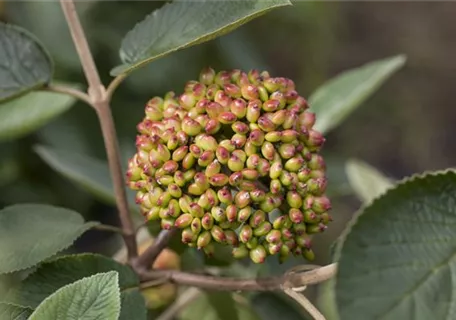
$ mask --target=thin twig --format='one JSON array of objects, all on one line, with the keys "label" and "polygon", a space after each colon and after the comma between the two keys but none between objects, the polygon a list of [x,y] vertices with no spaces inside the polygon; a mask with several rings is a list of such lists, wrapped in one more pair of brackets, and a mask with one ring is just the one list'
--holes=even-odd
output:
[{"label": "thin twig", "polygon": [[94,225],[93,229],[101,231],[108,231],[121,234],[123,235],[124,233],[122,229],[114,226],[102,224],[100,224],[95,226]]},{"label": "thin twig", "polygon": [[167,246],[170,240],[177,231],[177,228],[173,228],[170,230],[162,230],[151,245],[135,260],[134,265],[135,268],[140,268],[145,270],[150,269],[152,265],[157,258],[160,254]]},{"label": "thin twig", "polygon": [[106,150],[111,177],[113,183],[115,196],[121,224],[124,232],[124,238],[129,260],[130,260],[137,256],[137,245],[135,233],[135,228],[130,214],[122,168],[121,163],[121,159],[115,127],[112,116],[111,110],[107,102],[103,102],[95,104],[100,124]]},{"label": "thin twig", "polygon": [[61,0],[61,5],[66,19],[69,26],[72,38],[81,61],[81,64],[88,82],[89,86],[88,94],[95,101],[99,101],[103,99],[105,92],[104,86],[102,84],[91,52],[83,29],[80,22],[73,0]]},{"label": "thin twig", "polygon": [[108,162],[112,180],[118,209],[124,235],[123,235],[127,249],[129,260],[137,256],[137,245],[135,235],[134,225],[130,215],[123,176],[123,171],[121,165],[120,155],[116,131],[105,88],[102,84],[91,53],[88,44],[86,37],[79,20],[73,0],[60,0],[63,11],[69,27],[72,38],[81,61],[82,66],[89,85],[88,94],[90,98],[91,104],[96,110],[100,123],[107,154]]},{"label": "thin twig", "polygon": [[163,278],[170,282],[176,283],[182,285],[194,286],[199,288],[226,291],[281,291],[290,288],[297,288],[309,285],[317,284],[326,281],[335,275],[337,271],[337,264],[334,263],[329,265],[314,269],[310,271],[300,273],[296,272],[289,272],[284,275],[280,276],[252,279],[248,279],[225,277],[212,276],[208,275],[190,273],[173,270],[154,270],[150,271],[142,270],[137,270],[142,281],[148,281]]},{"label": "thin twig", "polygon": [[120,74],[114,78],[108,86],[107,90],[106,91],[107,100],[110,101],[112,97],[113,94],[117,88],[123,81],[127,76],[126,74]]},{"label": "thin twig", "polygon": [[297,292],[291,288],[287,288],[283,291],[303,307],[314,319],[315,320],[326,320],[325,318],[318,309],[314,306],[310,300],[301,293],[301,294]]},{"label": "thin twig", "polygon": [[49,84],[48,86],[44,87],[40,90],[45,91],[46,91],[65,94],[72,96],[88,104],[89,105],[91,105],[91,101],[89,95],[79,90],[69,87],[66,86]]},{"label": "thin twig", "polygon": [[188,288],[180,295],[178,299],[156,318],[156,320],[170,320],[174,319],[176,315],[177,315],[187,306],[201,295],[203,293],[199,289],[195,288]]}]

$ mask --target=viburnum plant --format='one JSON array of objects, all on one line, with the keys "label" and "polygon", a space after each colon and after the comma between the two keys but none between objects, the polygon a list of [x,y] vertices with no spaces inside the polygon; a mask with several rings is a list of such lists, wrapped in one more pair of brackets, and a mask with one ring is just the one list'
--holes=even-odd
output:
[{"label": "viburnum plant", "polygon": [[[101,81],[73,2],[60,0],[88,85],[88,89],[53,81],[53,65],[45,49],[30,32],[9,24],[0,24],[0,140],[12,140],[37,129],[64,111],[77,99],[91,106],[98,117],[104,141],[112,184],[105,188],[97,179],[71,166],[74,155],[65,157],[41,145],[34,150],[55,170],[106,201],[115,200],[121,224],[120,228],[85,220],[76,212],[60,207],[33,203],[12,205],[0,210],[0,319],[147,319],[147,310],[159,310],[157,319],[236,319],[276,319],[288,313],[289,320],[306,317],[299,306],[315,319],[454,319],[451,279],[454,275],[454,236],[456,176],[452,170],[419,175],[395,183],[370,166],[357,160],[347,161],[346,172],[350,185],[365,204],[348,228],[333,246],[332,263],[324,266],[306,264],[314,259],[312,248],[313,236],[326,230],[337,217],[337,212],[332,213],[324,153],[325,135],[339,124],[405,62],[404,55],[383,59],[343,73],[320,87],[307,99],[292,80],[263,70],[215,70],[208,66],[182,87],[144,102],[144,116],[137,126],[136,148],[124,170],[110,107],[114,92],[132,71],[173,52],[214,39],[271,10],[292,5],[288,0],[210,1],[176,1],[167,4],[147,17],[125,36],[119,53],[123,64],[111,70],[112,80],[106,87]],[[124,246],[114,257],[93,254],[60,254],[88,229],[111,231],[123,236]],[[294,267],[279,275],[256,268],[271,261],[288,262],[291,256]],[[302,293],[306,286],[323,283],[317,309]],[[206,262],[221,255],[238,259],[218,267]],[[276,293],[284,293],[295,300],[294,307],[284,299],[278,308]],[[181,258],[187,255],[194,264],[184,268]],[[174,251],[168,248],[175,238],[182,245]],[[132,189],[136,203],[129,203],[127,195]],[[266,297],[258,292],[275,293]]]}]

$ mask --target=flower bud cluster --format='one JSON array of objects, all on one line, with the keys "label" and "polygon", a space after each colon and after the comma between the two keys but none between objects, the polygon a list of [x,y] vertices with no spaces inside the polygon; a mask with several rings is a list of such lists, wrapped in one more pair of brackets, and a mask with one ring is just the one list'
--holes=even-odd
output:
[{"label": "flower bud cluster", "polygon": [[209,68],[202,71],[198,81],[188,81],[181,96],[169,91],[164,97],[154,97],[147,104],[143,121],[136,126],[139,132],[136,142],[137,152],[129,162],[127,175],[129,187],[137,191],[136,200],[147,220],[159,220],[163,229],[177,227],[181,229],[182,242],[202,250],[210,256],[214,250],[214,242],[233,246],[233,256],[237,258],[249,257],[256,263],[262,263],[268,255],[278,255],[281,262],[291,254],[303,256],[312,261],[314,257],[311,247],[310,235],[324,231],[332,219],[328,212],[331,207],[329,199],[325,195],[327,180],[325,176],[325,162],[319,152],[325,140],[320,132],[313,129],[315,115],[308,111],[307,101],[297,93],[293,81],[252,70],[247,73],[237,70],[216,72]]}]

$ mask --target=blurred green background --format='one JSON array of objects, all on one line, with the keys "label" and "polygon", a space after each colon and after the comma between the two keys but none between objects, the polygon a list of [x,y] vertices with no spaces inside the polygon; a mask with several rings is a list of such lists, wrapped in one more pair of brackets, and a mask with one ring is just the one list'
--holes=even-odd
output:
[{"label": "blurred green background", "polygon": [[[279,9],[251,22],[230,34],[205,44],[190,48],[161,59],[134,73],[124,82],[114,96],[113,108],[124,160],[133,155],[137,123],[142,119],[144,106],[148,99],[171,90],[179,92],[187,80],[196,79],[201,68],[209,65],[216,69],[268,69],[272,75],[290,77],[296,82],[298,91],[306,97],[326,81],[342,71],[357,67],[367,62],[403,53],[408,57],[406,65],[340,126],[328,135],[324,153],[328,162],[335,223],[316,241],[317,265],[329,262],[329,247],[361,204],[350,192],[344,174],[344,162],[351,157],[359,158],[376,167],[395,180],[414,173],[450,167],[456,158],[454,143],[456,114],[453,97],[456,86],[455,44],[456,32],[456,3],[446,2],[312,2],[294,1],[294,7]],[[102,159],[106,158],[96,116],[91,108],[79,103],[70,110],[35,133],[21,139],[0,144],[0,207],[19,202],[49,203],[75,209],[88,218],[112,224],[117,224],[114,208],[101,202],[51,169],[31,148],[37,143]],[[79,1],[77,5],[101,74],[105,83],[110,82],[109,70],[120,63],[118,52],[122,38],[135,24],[164,3],[157,1]],[[27,28],[40,38],[50,52],[56,64],[55,78],[67,82],[86,83],[58,2],[0,1],[0,19]],[[76,250],[112,253],[118,244],[107,233],[91,231],[78,240]]]}]

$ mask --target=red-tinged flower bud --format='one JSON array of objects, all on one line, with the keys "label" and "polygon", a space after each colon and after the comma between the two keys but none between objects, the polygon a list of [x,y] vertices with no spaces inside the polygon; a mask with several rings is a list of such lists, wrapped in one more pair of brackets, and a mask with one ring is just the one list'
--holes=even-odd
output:
[{"label": "red-tinged flower bud", "polygon": [[323,212],[325,213],[320,214],[320,219],[322,223],[326,225],[333,221],[333,219],[331,215],[327,212]]},{"label": "red-tinged flower bud", "polygon": [[231,80],[231,75],[229,72],[225,71],[220,71],[215,75],[214,82],[220,86],[222,87],[226,84],[229,84]]},{"label": "red-tinged flower bud", "polygon": [[229,205],[227,204],[231,204],[233,200],[232,194],[230,190],[226,185],[225,187],[224,187],[217,191],[217,196],[220,202]]},{"label": "red-tinged flower bud", "polygon": [[298,209],[294,208],[291,208],[289,211],[289,217],[291,221],[295,224],[299,224],[303,222],[304,220],[304,216],[302,212]]},{"label": "red-tinged flower bud", "polygon": [[130,181],[136,181],[142,179],[141,174],[142,176],[143,171],[138,167],[131,167],[133,168],[129,168],[127,172],[127,177],[128,177]]},{"label": "red-tinged flower bud", "polygon": [[199,79],[200,82],[206,85],[209,85],[213,83],[214,81],[215,75],[215,71],[211,68],[207,67],[200,72]]},{"label": "red-tinged flower bud", "polygon": [[262,86],[257,86],[258,88],[259,96],[260,100],[264,102],[268,100],[269,98],[269,94],[266,88]]},{"label": "red-tinged flower bud", "polygon": [[207,134],[216,134],[221,128],[221,124],[218,120],[214,119],[209,119],[205,126],[205,130]]},{"label": "red-tinged flower bud", "polygon": [[297,174],[298,176],[298,180],[301,182],[307,182],[310,178],[311,173],[311,169],[307,168],[303,168],[299,170]]},{"label": "red-tinged flower bud", "polygon": [[226,243],[234,247],[238,246],[239,242],[237,234],[232,230],[228,230],[230,229],[224,231],[225,235]]},{"label": "red-tinged flower bud", "polygon": [[240,172],[236,172],[232,174],[231,174],[229,178],[229,184],[234,187],[238,187],[242,181],[242,173]]},{"label": "red-tinged flower bud", "polygon": [[158,207],[154,207],[147,211],[147,212],[145,216],[147,220],[151,221],[152,220],[158,220],[160,218],[159,215],[160,208]]},{"label": "red-tinged flower bud", "polygon": [[265,248],[261,245],[259,245],[257,246],[249,252],[249,255],[252,261],[257,264],[262,263],[265,261],[267,254]]},{"label": "red-tinged flower bud", "polygon": [[319,197],[315,197],[313,198],[312,209],[317,213],[323,213],[331,209],[331,204],[329,200],[326,196],[323,196]]},{"label": "red-tinged flower bud", "polygon": [[227,164],[230,157],[230,155],[229,151],[225,148],[221,146],[219,146],[218,148],[217,146],[216,154],[217,160],[222,164]]},{"label": "red-tinged flower bud", "polygon": [[256,182],[246,180],[242,180],[239,184],[239,189],[250,192],[256,189],[257,187],[257,186]]},{"label": "red-tinged flower bud", "polygon": [[241,209],[249,205],[250,203],[250,196],[249,192],[241,190],[235,196],[235,203],[237,206],[237,207]]},{"label": "red-tinged flower bud", "polygon": [[258,120],[257,122],[260,129],[265,132],[271,132],[275,130],[276,129],[276,125],[266,116],[261,116]]},{"label": "red-tinged flower bud", "polygon": [[278,126],[282,125],[285,121],[288,115],[288,112],[285,110],[281,110],[277,111],[272,115],[270,119],[273,124],[277,126]]},{"label": "red-tinged flower bud", "polygon": [[215,245],[213,243],[209,243],[208,245],[202,248],[204,252],[207,255],[205,256],[212,257],[214,255],[215,251]]},{"label": "red-tinged flower bud", "polygon": [[230,107],[230,111],[234,114],[236,115],[236,117],[240,119],[245,117],[247,112],[247,103],[245,100],[241,99],[234,99],[231,103]]},{"label": "red-tinged flower bud", "polygon": [[215,152],[211,150],[205,150],[201,155],[198,160],[198,165],[203,167],[207,167],[215,158]]},{"label": "red-tinged flower bud", "polygon": [[256,169],[259,164],[261,159],[259,155],[255,154],[253,154],[247,158],[246,164],[247,168],[252,169]]},{"label": "red-tinged flower bud", "polygon": [[312,170],[310,176],[312,178],[321,178],[325,177],[325,169],[320,169],[322,170]]},{"label": "red-tinged flower bud", "polygon": [[256,210],[250,218],[249,220],[249,224],[252,228],[256,228],[262,223],[266,221],[266,213],[260,210]]},{"label": "red-tinged flower bud", "polygon": [[265,192],[263,190],[259,189],[256,189],[252,191],[251,190],[250,195],[251,201],[254,203],[259,203],[265,200],[266,196]]},{"label": "red-tinged flower bud", "polygon": [[270,190],[272,194],[277,194],[281,193],[282,189],[282,185],[280,181],[281,180],[276,179],[272,179],[270,183]]},{"label": "red-tinged flower bud", "polygon": [[241,93],[243,98],[247,100],[255,100],[259,98],[259,91],[257,87],[255,85],[251,84],[241,85]]},{"label": "red-tinged flower bud", "polygon": [[194,202],[193,202],[189,204],[189,211],[192,216],[200,218],[203,217],[204,213],[204,211],[202,207],[196,203]]},{"label": "red-tinged flower bud", "polygon": [[274,112],[279,109],[280,105],[280,101],[279,100],[271,99],[266,101],[265,101],[262,106],[262,109],[266,112]]},{"label": "red-tinged flower bud", "polygon": [[245,135],[239,134],[234,134],[231,140],[237,149],[238,148],[242,148],[245,144],[247,140],[247,137]]},{"label": "red-tinged flower bud", "polygon": [[267,249],[270,255],[275,255],[279,253],[283,244],[279,242],[280,243],[270,243],[267,245]]},{"label": "red-tinged flower bud", "polygon": [[308,138],[306,142],[306,145],[311,148],[317,148],[314,150],[317,150],[324,144],[325,140],[325,139],[321,133],[315,130],[309,130],[308,133],[309,134]]},{"label": "red-tinged flower bud", "polygon": [[224,107],[225,109],[229,107],[232,101],[232,100],[228,94],[224,91],[223,90],[219,90],[215,93],[214,100],[214,101],[218,103]]},{"label": "red-tinged flower bud", "polygon": [[295,237],[296,245],[302,248],[307,248],[307,249],[311,247],[311,241],[309,237],[309,236],[302,234],[304,235],[302,235]]},{"label": "red-tinged flower bud", "polygon": [[217,242],[222,243],[224,243],[226,240],[226,236],[222,228],[221,228],[216,225],[214,225],[210,231],[213,239]]},{"label": "red-tinged flower bud", "polygon": [[170,229],[175,226],[174,225],[175,219],[173,218],[165,218],[161,219],[161,228],[165,230],[169,230]]},{"label": "red-tinged flower bud", "polygon": [[182,129],[187,135],[191,136],[195,136],[201,133],[202,129],[203,129],[200,124],[196,121],[189,117],[185,117],[182,121]]},{"label": "red-tinged flower bud", "polygon": [[263,84],[267,90],[271,93],[272,93],[280,89],[280,85],[277,79],[278,78],[269,78],[264,80]]},{"label": "red-tinged flower bud", "polygon": [[176,198],[180,198],[182,195],[182,191],[180,187],[176,184],[173,183],[168,186],[168,191],[172,197]]},{"label": "red-tinged flower bud", "polygon": [[281,242],[282,235],[280,231],[274,229],[269,231],[265,238],[266,241],[270,243],[276,244]]},{"label": "red-tinged flower bud", "polygon": [[174,181],[179,187],[183,187],[185,185],[186,181],[184,175],[185,174],[181,171],[176,171],[174,174]]},{"label": "red-tinged flower bud", "polygon": [[232,252],[232,256],[236,259],[241,259],[246,257],[249,255],[249,251],[246,247],[246,246],[242,244],[237,247],[233,248]]},{"label": "red-tinged flower bud", "polygon": [[265,136],[265,140],[269,142],[275,143],[281,141],[282,132],[278,131],[270,131],[272,132],[268,132]]},{"label": "red-tinged flower bud", "polygon": [[186,92],[181,95],[180,94],[179,101],[178,101],[180,106],[187,110],[191,110],[195,105],[197,101],[197,100],[195,96],[192,92]]},{"label": "red-tinged flower bud", "polygon": [[174,225],[178,228],[183,229],[187,227],[192,223],[193,217],[191,214],[187,213],[179,216],[175,221]]},{"label": "red-tinged flower bud", "polygon": [[250,156],[256,154],[258,152],[258,148],[252,141],[248,140],[247,140],[244,147],[244,150],[247,156]]},{"label": "red-tinged flower bud", "polygon": [[258,129],[255,129],[251,131],[249,137],[249,141],[251,141],[254,145],[259,147],[263,145],[265,137],[265,135],[262,131]]},{"label": "red-tinged flower bud", "polygon": [[251,215],[252,213],[252,208],[249,206],[246,207],[241,209],[240,209],[237,215],[237,221],[243,223],[247,221]]},{"label": "red-tinged flower bud", "polygon": [[236,115],[234,113],[230,112],[223,112],[218,116],[217,120],[223,124],[230,124],[234,123],[237,119]]},{"label": "red-tinged flower bud", "polygon": [[282,171],[281,175],[280,175],[279,179],[283,186],[284,186],[288,187],[292,185],[292,181],[293,179],[290,173],[286,171]]},{"label": "red-tinged flower bud", "polygon": [[324,170],[326,169],[326,165],[324,160],[322,156],[318,154],[313,154],[311,159],[307,164],[310,169],[315,170]]},{"label": "red-tinged flower bud", "polygon": [[188,141],[188,136],[184,131],[180,131],[176,133],[176,136],[178,140],[180,146],[181,145],[186,145]]},{"label": "red-tinged flower bud", "polygon": [[177,162],[172,160],[168,160],[163,164],[162,168],[166,173],[170,174],[174,174],[174,172],[176,172],[179,166]]},{"label": "red-tinged flower bud", "polygon": [[290,129],[282,131],[282,135],[281,140],[283,143],[290,143],[296,141],[296,140],[298,136],[298,132],[295,130]]},{"label": "red-tinged flower bud", "polygon": [[173,161],[179,162],[183,160],[186,155],[187,155],[189,148],[188,146],[182,146],[178,148],[173,152],[172,157]]},{"label": "red-tinged flower bud", "polygon": [[301,236],[306,234],[306,227],[305,223],[301,223],[299,224],[295,224],[292,226],[293,230],[296,234],[296,235]]},{"label": "red-tinged flower bud", "polygon": [[262,104],[260,100],[253,100],[249,102],[247,106],[246,118],[249,123],[256,123],[261,114],[261,112]]},{"label": "red-tinged flower bud", "polygon": [[324,232],[327,228],[327,226],[322,223],[318,223],[320,224],[311,224],[307,225],[307,234],[313,234],[320,233]]},{"label": "red-tinged flower bud", "polygon": [[301,197],[296,191],[289,191],[286,197],[288,205],[293,208],[299,208],[302,206],[303,202],[302,198]]},{"label": "red-tinged flower bud", "polygon": [[301,131],[302,128],[310,129],[314,126],[316,119],[315,113],[309,112],[302,112],[298,118],[298,127]]},{"label": "red-tinged flower bud", "polygon": [[243,169],[241,173],[242,173],[243,178],[249,180],[256,180],[259,176],[259,174],[257,170],[253,169],[245,168],[247,169]]},{"label": "red-tinged flower bud", "polygon": [[186,244],[194,242],[197,240],[197,235],[194,234],[190,227],[186,227],[188,228],[183,229],[181,236],[181,241]]},{"label": "red-tinged flower bud", "polygon": [[216,92],[220,89],[220,86],[217,84],[212,84],[208,86],[206,92],[206,98],[210,100],[214,100]]},{"label": "red-tinged flower bud", "polygon": [[275,151],[274,145],[271,143],[267,141],[265,142],[264,142],[261,148],[262,155],[267,159],[271,161],[274,159]]},{"label": "red-tinged flower bud", "polygon": [[227,217],[225,213],[225,210],[220,207],[213,207],[211,210],[211,214],[215,221],[219,222],[223,222],[227,220]]},{"label": "red-tinged flower bud", "polygon": [[210,102],[206,107],[206,111],[209,117],[213,119],[217,119],[219,116],[224,110],[223,106],[216,102]]},{"label": "red-tinged flower bud", "polygon": [[220,162],[219,164],[218,160],[214,160],[207,166],[205,171],[205,175],[209,178],[219,173],[220,173],[221,167]]},{"label": "red-tinged flower bud", "polygon": [[293,238],[293,233],[289,230],[291,229],[286,228],[282,228],[281,230],[282,238],[285,240],[289,240]]},{"label": "red-tinged flower bud", "polygon": [[287,144],[283,144],[279,147],[278,152],[283,159],[289,159],[293,157],[296,153],[296,148],[293,144],[289,144],[289,143]]},{"label": "red-tinged flower bud", "polygon": [[284,215],[277,217],[273,222],[273,228],[278,230],[283,228],[285,223],[285,221],[289,218],[285,215]]},{"label": "red-tinged flower bud", "polygon": [[232,130],[236,133],[238,134],[245,135],[247,134],[249,130],[249,126],[243,122],[237,121],[231,125]]},{"label": "red-tinged flower bud", "polygon": [[241,96],[241,90],[237,85],[228,83],[230,84],[224,84],[224,90],[227,95],[233,98],[240,98]]},{"label": "red-tinged flower bud", "polygon": [[235,151],[235,147],[232,141],[228,139],[225,139],[219,142],[219,146],[223,147],[224,148],[228,151],[231,152]]},{"label": "red-tinged flower bud", "polygon": [[188,213],[190,213],[190,204],[192,199],[187,195],[183,195],[183,196],[179,198],[178,203],[179,201],[179,206],[183,212]]},{"label": "red-tinged flower bud", "polygon": [[323,194],[326,190],[327,184],[327,179],[323,177],[324,178],[321,178],[311,179],[307,181],[307,191],[311,193],[318,196]]},{"label": "red-tinged flower bud", "polygon": [[172,217],[177,218],[181,213],[181,208],[180,208],[177,200],[175,199],[171,199],[168,205],[168,215]]},{"label": "red-tinged flower bud", "polygon": [[298,119],[298,117],[297,113],[293,112],[290,112],[290,109],[289,112],[288,112],[284,122],[282,125],[283,129],[291,129],[295,127]]},{"label": "red-tinged flower bud", "polygon": [[244,243],[245,243],[249,242],[252,238],[253,234],[253,229],[248,225],[243,225],[239,233],[239,240]]},{"label": "red-tinged flower bud", "polygon": [[197,248],[200,249],[205,247],[208,246],[212,239],[211,233],[210,232],[206,230],[207,231],[204,231],[200,234],[199,235],[197,241]]},{"label": "red-tinged flower bud", "polygon": [[224,212],[225,217],[222,219],[220,217],[220,220],[226,221],[233,222],[236,220],[237,214],[237,207],[231,204],[227,206]]},{"label": "red-tinged flower bud", "polygon": [[291,172],[297,172],[301,169],[305,162],[303,158],[301,156],[297,156],[290,159],[285,162],[285,169]]},{"label": "red-tinged flower bud", "polygon": [[214,219],[210,213],[205,213],[202,217],[201,219],[202,227],[207,230],[209,230],[213,227],[214,223]]},{"label": "red-tinged flower bud", "polygon": [[182,167],[187,170],[192,168],[195,164],[196,162],[196,158],[190,153],[188,153],[184,158],[181,163]]},{"label": "red-tinged flower bud", "polygon": [[266,195],[265,200],[260,203],[260,209],[265,212],[270,212],[275,209],[275,204],[273,199],[270,195]]},{"label": "red-tinged flower bud", "polygon": [[265,236],[267,234],[271,231],[272,227],[271,223],[267,221],[265,221],[261,223],[254,229],[254,236],[259,237]]}]

